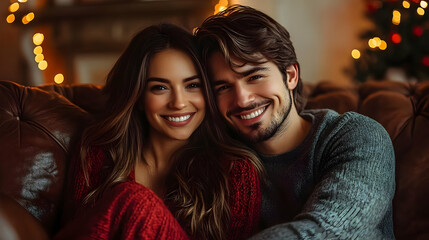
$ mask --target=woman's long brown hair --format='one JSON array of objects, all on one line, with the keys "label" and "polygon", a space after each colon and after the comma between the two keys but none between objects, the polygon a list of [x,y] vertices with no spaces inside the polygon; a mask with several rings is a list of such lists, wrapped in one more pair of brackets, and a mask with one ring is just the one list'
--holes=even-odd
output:
[{"label": "woman's long brown hair", "polygon": [[202,77],[202,90],[204,94],[206,103],[206,115],[204,121],[191,136],[187,145],[179,150],[173,155],[176,165],[173,169],[167,186],[168,190],[165,200],[179,222],[191,237],[195,239],[225,239],[230,213],[228,202],[228,173],[233,163],[233,159],[246,157],[252,161],[258,171],[262,173],[262,167],[256,156],[248,148],[227,136],[222,121],[219,117],[211,88],[207,81],[199,60],[193,37],[190,33],[176,26],[168,24],[163,24],[145,28],[135,36],[109,73],[104,90],[108,97],[106,117],[95,123],[85,130],[82,137],[81,158],[84,174],[88,185],[90,164],[87,157],[93,147],[101,148],[114,163],[111,171],[107,178],[87,196],[86,201],[95,201],[103,192],[114,184],[126,180],[133,169],[136,161],[144,161],[142,149],[148,139],[148,123],[144,113],[138,110],[146,85],[147,72],[151,58],[157,53],[168,48],[173,48],[188,53]]}]

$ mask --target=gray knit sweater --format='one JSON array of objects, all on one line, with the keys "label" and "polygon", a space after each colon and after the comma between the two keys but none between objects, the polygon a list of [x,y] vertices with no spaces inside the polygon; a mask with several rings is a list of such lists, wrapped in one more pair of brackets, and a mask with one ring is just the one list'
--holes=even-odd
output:
[{"label": "gray knit sweater", "polygon": [[265,229],[250,239],[394,239],[392,217],[392,203],[395,187],[395,168],[394,151],[389,136],[383,127],[375,121],[362,115],[350,112],[341,115],[331,110],[310,110],[302,113],[302,117],[313,122],[312,129],[301,145],[289,152],[274,156],[261,156],[267,175],[267,181],[262,187],[261,229]]}]

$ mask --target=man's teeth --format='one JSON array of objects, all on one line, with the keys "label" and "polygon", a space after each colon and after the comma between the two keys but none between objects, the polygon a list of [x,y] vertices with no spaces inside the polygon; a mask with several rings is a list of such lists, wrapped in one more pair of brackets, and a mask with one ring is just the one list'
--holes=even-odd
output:
[{"label": "man's teeth", "polygon": [[185,121],[190,118],[191,115],[190,114],[188,115],[177,117],[167,117],[165,118],[169,121],[177,122],[181,122]]},{"label": "man's teeth", "polygon": [[257,117],[263,113],[265,109],[265,108],[266,107],[262,108],[251,113],[246,115],[240,115],[240,118],[243,119],[247,120]]}]

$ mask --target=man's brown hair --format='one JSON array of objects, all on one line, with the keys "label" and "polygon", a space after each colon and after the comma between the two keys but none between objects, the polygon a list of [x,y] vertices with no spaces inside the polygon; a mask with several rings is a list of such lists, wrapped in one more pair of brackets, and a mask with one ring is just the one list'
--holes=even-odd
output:
[{"label": "man's brown hair", "polygon": [[262,64],[261,55],[269,61],[275,63],[282,74],[285,82],[287,78],[286,67],[293,64],[297,65],[299,77],[297,85],[293,92],[294,103],[299,114],[302,111],[304,103],[302,92],[302,83],[300,75],[300,68],[293,45],[290,39],[290,34],[285,28],[272,18],[262,12],[247,6],[237,5],[232,5],[223,11],[206,19],[195,32],[201,52],[204,65],[208,70],[208,60],[212,53],[219,50],[224,56],[231,69],[236,66],[230,61],[232,56],[245,63]]}]

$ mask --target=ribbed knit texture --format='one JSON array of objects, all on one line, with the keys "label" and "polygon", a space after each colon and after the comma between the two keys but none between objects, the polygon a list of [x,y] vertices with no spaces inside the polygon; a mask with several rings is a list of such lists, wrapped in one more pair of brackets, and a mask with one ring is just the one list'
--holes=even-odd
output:
[{"label": "ribbed knit texture", "polygon": [[[182,228],[159,197],[149,189],[135,182],[131,173],[129,181],[117,184],[106,192],[96,203],[90,206],[83,206],[82,201],[93,186],[97,186],[107,175],[112,162],[106,157],[103,151],[98,150],[90,153],[88,159],[91,164],[90,174],[92,186],[90,188],[86,186],[79,159],[73,159],[71,164],[70,175],[75,177],[70,178],[63,222],[67,222],[72,219],[60,232],[55,239],[188,239]],[[227,234],[228,239],[245,239],[255,232],[259,220],[261,197],[259,178],[257,173],[250,161],[242,158],[235,161],[229,177],[231,218]]]},{"label": "ribbed knit texture", "polygon": [[356,113],[346,113],[341,115],[331,110],[310,110],[303,113],[303,117],[312,122],[312,128],[309,134],[300,146],[289,152],[274,156],[261,156],[268,178],[267,184],[262,187],[262,206],[260,227],[265,230],[251,238],[254,239],[394,239],[392,217],[392,201],[395,189],[395,168],[394,151],[389,136],[383,127],[374,120]]}]

